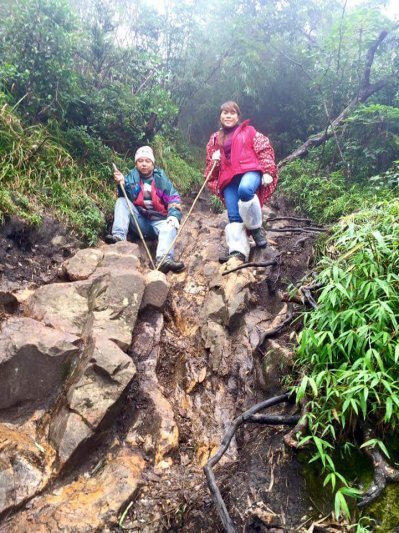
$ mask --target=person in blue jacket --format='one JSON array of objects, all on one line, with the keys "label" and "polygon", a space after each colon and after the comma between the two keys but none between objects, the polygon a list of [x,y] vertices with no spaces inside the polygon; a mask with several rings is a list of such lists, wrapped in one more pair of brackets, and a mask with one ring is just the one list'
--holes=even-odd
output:
[{"label": "person in blue jacket", "polygon": [[126,177],[116,168],[114,172],[114,178],[118,186],[118,198],[115,205],[114,214],[114,222],[112,228],[112,234],[105,237],[106,242],[110,244],[126,240],[129,230],[138,235],[135,223],[131,218],[130,211],[120,185],[124,184],[126,193],[129,199],[130,205],[135,215],[144,238],[152,240],[158,238],[156,254],[156,265],[161,263],[160,270],[165,273],[170,271],[181,272],[185,267],[183,262],[175,261],[173,249],[168,253],[168,250],[176,235],[182,215],[181,206],[181,197],[163,170],[155,167],[155,158],[150,146],[142,146],[135,152],[135,167]]}]

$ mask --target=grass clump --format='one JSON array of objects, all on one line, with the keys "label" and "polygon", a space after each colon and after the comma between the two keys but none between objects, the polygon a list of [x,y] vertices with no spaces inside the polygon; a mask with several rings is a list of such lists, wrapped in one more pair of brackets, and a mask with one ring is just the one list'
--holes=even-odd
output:
[{"label": "grass clump", "polygon": [[105,176],[111,176],[111,169],[104,164],[94,167],[84,163],[79,164],[59,142],[55,140],[48,127],[38,126],[24,127],[19,119],[7,104],[3,103],[0,112],[0,151],[2,158],[0,173],[1,192],[0,197],[0,219],[9,214],[16,215],[31,224],[40,223],[43,212],[49,209],[54,216],[63,220],[81,237],[89,244],[93,244],[105,224],[103,211],[111,209],[114,201],[114,192]]},{"label": "grass clump", "polygon": [[[323,284],[316,310],[304,315],[304,327],[300,334],[296,368],[302,377],[294,388],[298,401],[305,397],[309,400],[308,433],[300,443],[313,445],[312,461],[320,462],[325,477],[324,484],[330,486],[335,493],[335,513],[350,515],[346,497],[357,497],[361,492],[352,486],[337,466],[335,457],[338,449],[349,457],[355,446],[377,447],[390,459],[389,438],[396,433],[399,420],[399,201],[395,199],[342,219],[334,229],[333,235],[325,242],[324,258],[319,263],[317,281]],[[363,430],[368,427],[373,428],[376,437],[362,444]]]}]

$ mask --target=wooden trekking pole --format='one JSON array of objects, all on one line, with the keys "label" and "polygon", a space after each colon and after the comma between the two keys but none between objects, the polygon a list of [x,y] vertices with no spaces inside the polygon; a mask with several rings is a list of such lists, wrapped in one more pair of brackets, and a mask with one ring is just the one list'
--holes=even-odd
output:
[{"label": "wooden trekking pole", "polygon": [[[119,182],[121,183],[118,183],[122,191],[126,201],[127,206],[129,210],[131,216],[136,226],[137,231],[140,237],[146,251],[151,264],[153,269],[155,269],[155,265],[150,252],[148,248],[143,235],[140,227],[136,217],[128,199],[124,184],[124,183]],[[114,171],[118,171],[117,167],[113,162],[112,165],[114,169]]]},{"label": "wooden trekking pole", "polygon": [[183,228],[191,214],[194,208],[197,201],[206,185],[209,180],[218,161],[219,160],[215,160],[209,172],[206,177],[206,178],[197,195],[186,217],[180,226],[175,237],[167,251],[164,255],[162,259],[157,266],[155,270],[159,270],[159,269],[175,244],[178,238],[181,233]]}]

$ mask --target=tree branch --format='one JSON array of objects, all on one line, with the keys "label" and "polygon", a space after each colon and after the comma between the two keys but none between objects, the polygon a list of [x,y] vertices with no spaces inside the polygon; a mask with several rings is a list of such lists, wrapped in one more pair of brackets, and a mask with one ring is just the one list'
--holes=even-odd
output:
[{"label": "tree branch", "polygon": [[[278,167],[281,168],[293,160],[297,158],[306,156],[310,148],[319,146],[333,136],[336,129],[347,117],[359,103],[364,103],[370,96],[384,87],[391,81],[399,77],[399,70],[395,75],[386,77],[372,84],[370,82],[371,70],[374,60],[376,52],[389,33],[388,31],[384,30],[379,35],[377,39],[372,43],[367,52],[362,81],[357,94],[337,117],[330,123],[325,131],[312,136],[289,155],[278,163]],[[395,26],[395,29],[399,26]]]},{"label": "tree branch", "polygon": [[296,232],[312,233],[327,232],[328,230],[324,228],[314,228],[309,226],[309,227],[304,228],[300,227],[296,227],[274,228],[270,228],[270,232],[284,233],[289,232]]}]

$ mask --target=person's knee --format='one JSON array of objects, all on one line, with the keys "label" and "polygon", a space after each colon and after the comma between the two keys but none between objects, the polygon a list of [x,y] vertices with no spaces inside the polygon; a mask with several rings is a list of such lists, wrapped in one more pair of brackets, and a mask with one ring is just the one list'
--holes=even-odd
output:
[{"label": "person's knee", "polygon": [[238,194],[239,200],[240,200],[244,202],[251,200],[254,196],[255,192],[251,186],[245,185],[240,185],[239,189],[238,190]]},{"label": "person's knee", "polygon": [[120,197],[118,197],[115,203],[115,206],[116,208],[123,207],[124,203],[126,206],[126,202],[124,198]]}]

